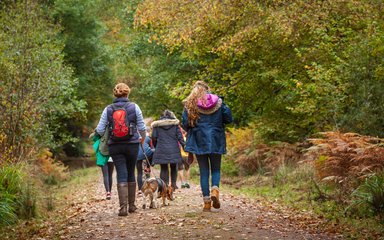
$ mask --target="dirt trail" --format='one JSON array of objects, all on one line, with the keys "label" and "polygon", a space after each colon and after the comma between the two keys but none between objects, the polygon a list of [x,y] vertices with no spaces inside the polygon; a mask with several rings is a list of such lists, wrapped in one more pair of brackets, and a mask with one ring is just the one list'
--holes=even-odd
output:
[{"label": "dirt trail", "polygon": [[324,233],[321,219],[313,218],[310,213],[302,212],[298,213],[274,204],[260,202],[256,202],[226,193],[221,193],[222,209],[218,212],[202,212],[202,199],[199,186],[192,185],[190,189],[180,189],[175,191],[175,200],[168,206],[155,209],[141,209],[141,198],[137,198],[138,211],[125,217],[117,217],[118,201],[116,187],[113,186],[112,200],[104,200],[104,190],[100,179],[100,183],[85,187],[83,191],[79,191],[72,196],[75,201],[65,211],[66,216],[65,226],[54,235],[60,239],[339,239],[337,235]]}]

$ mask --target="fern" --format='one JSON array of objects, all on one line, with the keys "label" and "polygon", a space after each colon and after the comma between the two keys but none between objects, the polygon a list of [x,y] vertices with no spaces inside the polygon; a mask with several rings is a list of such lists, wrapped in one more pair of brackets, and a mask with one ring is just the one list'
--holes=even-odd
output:
[{"label": "fern", "polygon": [[366,178],[364,182],[354,191],[353,190],[352,196],[354,200],[348,208],[363,205],[367,206],[374,215],[379,215],[384,216],[384,174],[382,173],[376,176],[376,174],[370,177]]},{"label": "fern", "polygon": [[384,149],[381,145],[382,139],[366,136],[362,136],[358,134],[354,133],[325,132],[319,134],[324,138],[310,139],[308,140],[314,145],[307,149],[306,157],[315,160],[316,174],[319,179],[335,179],[335,183],[342,185],[346,191],[352,189],[360,182],[373,173],[382,171],[384,167]]}]

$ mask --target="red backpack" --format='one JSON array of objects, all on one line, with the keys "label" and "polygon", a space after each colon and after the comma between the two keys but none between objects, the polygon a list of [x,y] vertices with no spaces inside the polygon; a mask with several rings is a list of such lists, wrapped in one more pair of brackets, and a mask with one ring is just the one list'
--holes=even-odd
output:
[{"label": "red backpack", "polygon": [[132,108],[129,108],[129,102],[121,107],[116,107],[115,105],[111,105],[112,109],[112,119],[110,127],[111,129],[111,139],[114,141],[120,141],[127,140],[133,136],[133,123],[130,123],[128,119],[128,115],[127,110]]}]

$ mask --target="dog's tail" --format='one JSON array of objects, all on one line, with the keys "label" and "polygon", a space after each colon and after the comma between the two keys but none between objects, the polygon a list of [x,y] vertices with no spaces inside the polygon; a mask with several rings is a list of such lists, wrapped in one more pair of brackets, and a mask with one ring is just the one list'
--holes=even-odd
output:
[{"label": "dog's tail", "polygon": [[145,180],[144,182],[141,189],[140,190],[142,191],[147,188],[148,184],[147,180],[146,182]]}]

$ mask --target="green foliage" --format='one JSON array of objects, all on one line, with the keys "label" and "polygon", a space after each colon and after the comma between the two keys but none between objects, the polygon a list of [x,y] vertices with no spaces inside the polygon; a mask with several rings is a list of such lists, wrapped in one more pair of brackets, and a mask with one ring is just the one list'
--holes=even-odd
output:
[{"label": "green foliage", "polygon": [[3,193],[2,192],[2,196],[0,200],[0,226],[9,225],[15,222],[17,218],[17,216],[15,213],[15,209],[13,205],[14,205],[12,201],[10,196],[8,196]]},{"label": "green foliage", "polygon": [[111,54],[113,62],[113,70],[116,77],[117,81],[128,83],[132,90],[130,96],[131,100],[138,103],[143,111],[145,117],[150,116],[159,116],[164,109],[172,109],[176,114],[180,116],[182,111],[182,105],[180,99],[185,98],[185,93],[180,90],[180,86],[184,86],[186,82],[194,76],[199,68],[198,62],[183,57],[181,52],[177,52],[169,53],[165,47],[160,45],[153,41],[149,41],[150,33],[145,30],[134,28],[134,16],[136,12],[137,6],[141,1],[130,1],[129,3],[121,1],[102,1],[102,11],[100,15],[109,31],[104,37],[105,41],[111,46]]},{"label": "green foliage", "polygon": [[239,169],[237,165],[232,161],[226,158],[223,158],[221,166],[221,170],[224,175],[231,177],[235,176],[239,176]]},{"label": "green foliage", "polygon": [[[135,25],[151,33],[150,40],[166,47],[172,53],[179,52],[186,60],[197,61],[200,70],[195,77],[183,80],[191,81],[201,79],[208,81],[215,91],[226,97],[226,101],[232,108],[238,123],[242,124],[254,121],[259,122],[259,132],[268,140],[295,141],[306,137],[315,132],[333,129],[345,129],[375,134],[382,136],[383,130],[381,113],[383,94],[380,92],[382,88],[382,30],[384,23],[381,12],[384,2],[351,0],[347,5],[343,0],[321,1],[306,1],[296,0],[282,3],[278,0],[262,2],[248,0],[230,1],[193,1],[181,3],[175,0],[162,0],[160,1],[143,1],[136,12]],[[177,86],[182,90],[185,86],[180,80]]]},{"label": "green foliage", "polygon": [[[79,81],[77,88],[77,94],[79,98],[85,100],[87,103],[88,114],[87,112],[88,121],[92,121],[99,117],[101,107],[110,102],[111,98],[112,88],[114,83],[109,65],[110,57],[109,50],[101,39],[104,33],[104,28],[97,14],[101,1],[87,0],[82,1],[68,0],[58,0],[54,2],[53,15],[62,27],[61,36],[65,43],[64,51],[65,55],[65,60],[73,67],[75,75]],[[84,122],[72,123],[71,130],[75,133],[75,137],[80,135],[78,129]]]},{"label": "green foliage", "polygon": [[61,31],[57,38],[63,39],[64,45],[65,62],[73,67],[74,75],[78,80],[76,87],[76,94],[78,98],[86,102],[87,112],[87,118],[80,118],[70,121],[63,120],[60,124],[65,124],[66,130],[71,133],[73,138],[63,147],[68,156],[81,156],[83,153],[83,143],[75,139],[84,135],[84,125],[90,125],[99,118],[103,107],[107,104],[111,102],[114,82],[111,70],[109,65],[111,60],[109,50],[102,40],[105,31],[104,27],[97,14],[102,1],[84,0],[86,1],[62,0],[56,0],[52,7],[52,14],[54,18],[61,26]]},{"label": "green foliage", "polygon": [[6,148],[10,151],[9,157],[16,161],[24,158],[35,148],[42,146],[48,146],[54,148],[61,145],[71,138],[66,130],[69,119],[75,120],[82,118],[84,111],[84,103],[76,98],[74,88],[75,82],[72,77],[72,70],[63,65],[62,43],[56,37],[59,29],[50,22],[36,3],[27,3],[21,2],[7,5],[0,15],[0,69],[0,132],[4,135],[2,150]]},{"label": "green foliage", "polygon": [[366,178],[364,182],[352,193],[353,201],[350,207],[361,206],[367,208],[369,212],[375,215],[379,215],[384,216],[384,174],[375,174],[368,178]]},{"label": "green foliage", "polygon": [[382,92],[384,88],[384,64],[383,60],[384,52],[384,24],[380,24],[376,22],[372,23],[348,50],[351,61],[347,65],[345,64],[343,73],[349,84],[346,101],[345,114],[342,118],[341,125],[348,131],[357,131],[360,133],[375,136],[383,136],[383,129],[382,124],[384,120],[382,113],[384,110],[384,96]]},{"label": "green foliage", "polygon": [[19,196],[21,195],[23,178],[22,174],[20,170],[20,166],[4,166],[0,167],[0,226],[4,225],[8,225],[14,223],[17,219],[17,210],[20,205]]},{"label": "green foliage", "polygon": [[20,218],[25,219],[29,219],[33,218],[37,216],[37,201],[36,196],[37,194],[33,191],[31,183],[27,184],[24,183],[19,196],[18,203],[17,214]]}]

